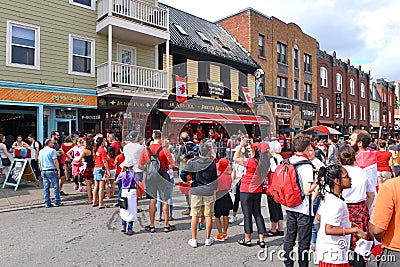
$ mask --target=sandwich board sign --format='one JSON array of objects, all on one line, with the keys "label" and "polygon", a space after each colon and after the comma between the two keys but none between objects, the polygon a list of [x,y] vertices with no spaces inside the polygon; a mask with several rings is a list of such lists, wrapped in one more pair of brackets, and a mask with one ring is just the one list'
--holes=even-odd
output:
[{"label": "sandwich board sign", "polygon": [[22,179],[33,182],[37,182],[37,180],[36,176],[31,167],[30,162],[29,164],[30,159],[14,159],[10,167],[2,188],[4,189],[6,185],[13,186],[15,187],[16,192]]}]

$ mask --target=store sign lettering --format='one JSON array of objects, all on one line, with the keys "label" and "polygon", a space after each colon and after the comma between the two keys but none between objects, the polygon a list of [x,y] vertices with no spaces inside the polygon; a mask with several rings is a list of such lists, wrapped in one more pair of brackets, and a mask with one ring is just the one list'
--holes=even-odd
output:
[{"label": "store sign lettering", "polygon": [[276,116],[281,117],[290,117],[292,113],[292,105],[290,104],[276,103],[275,106],[275,110]]},{"label": "store sign lettering", "polygon": [[336,101],[335,100],[336,107],[336,114],[340,114],[342,113],[341,108],[341,93],[336,93],[336,99],[335,97]]},{"label": "store sign lettering", "polygon": [[315,120],[316,116],[316,109],[314,107],[310,107],[308,106],[306,107],[302,107],[302,119],[305,120]]},{"label": "store sign lettering", "polygon": [[85,98],[81,97],[76,97],[62,96],[58,96],[54,95],[50,98],[54,101],[58,101],[75,102],[85,102],[86,100]]}]

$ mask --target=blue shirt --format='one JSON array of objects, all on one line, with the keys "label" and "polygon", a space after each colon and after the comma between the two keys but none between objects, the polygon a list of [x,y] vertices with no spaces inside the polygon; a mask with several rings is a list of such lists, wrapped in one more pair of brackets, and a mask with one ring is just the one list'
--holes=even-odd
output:
[{"label": "blue shirt", "polygon": [[136,189],[136,182],[141,179],[139,175],[140,174],[129,171],[125,171],[127,172],[121,172],[117,178],[117,180],[121,180],[122,184],[122,185],[121,189]]},{"label": "blue shirt", "polygon": [[38,159],[40,162],[42,170],[56,169],[56,167],[53,161],[55,159],[57,159],[56,150],[53,149],[47,146],[40,150],[39,154]]}]

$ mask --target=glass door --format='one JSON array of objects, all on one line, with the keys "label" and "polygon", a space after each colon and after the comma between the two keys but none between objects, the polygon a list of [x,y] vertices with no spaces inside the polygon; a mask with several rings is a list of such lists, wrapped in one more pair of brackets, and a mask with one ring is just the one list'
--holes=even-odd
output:
[{"label": "glass door", "polygon": [[120,72],[121,78],[121,82],[128,85],[133,83],[133,78],[132,76],[134,72],[135,56],[135,48],[133,47],[118,44],[117,48],[118,52],[118,61],[123,64],[121,67],[121,74]]},{"label": "glass door", "polygon": [[63,120],[58,119],[56,123],[57,123],[57,130],[60,134],[61,140],[62,140],[67,136],[71,134],[71,120],[66,119],[68,120],[63,119]]}]

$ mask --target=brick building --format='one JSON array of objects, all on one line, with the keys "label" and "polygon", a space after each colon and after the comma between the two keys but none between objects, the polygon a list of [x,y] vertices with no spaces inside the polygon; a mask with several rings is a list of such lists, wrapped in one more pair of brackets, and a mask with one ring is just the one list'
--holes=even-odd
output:
[{"label": "brick building", "polygon": [[394,94],[396,86],[394,82],[390,82],[390,81],[386,79],[381,78],[377,80],[375,85],[379,93],[382,100],[380,106],[380,115],[381,119],[380,123],[381,127],[381,137],[385,138],[390,135],[394,135],[395,131],[394,108],[394,101],[395,99]]},{"label": "brick building", "polygon": [[[265,73],[263,80],[257,88],[256,93],[261,91],[275,113],[276,131],[282,130],[286,128],[303,129],[316,124],[316,102],[318,74],[317,69],[317,41],[312,37],[304,33],[299,26],[293,23],[286,23],[274,17],[267,16],[251,8],[247,8],[216,22],[223,27],[242,45],[249,51],[251,56],[257,61]],[[264,115],[260,108],[257,114]]]},{"label": "brick building", "polygon": [[362,129],[369,130],[370,126],[370,103],[369,84],[370,74],[362,71],[360,66],[357,68],[351,65],[349,59],[346,61],[336,58],[336,52],[329,54],[322,50],[318,49],[318,57],[317,61],[319,78],[317,99],[318,105],[318,124],[330,126],[335,128],[345,134],[350,133],[356,129]]}]

